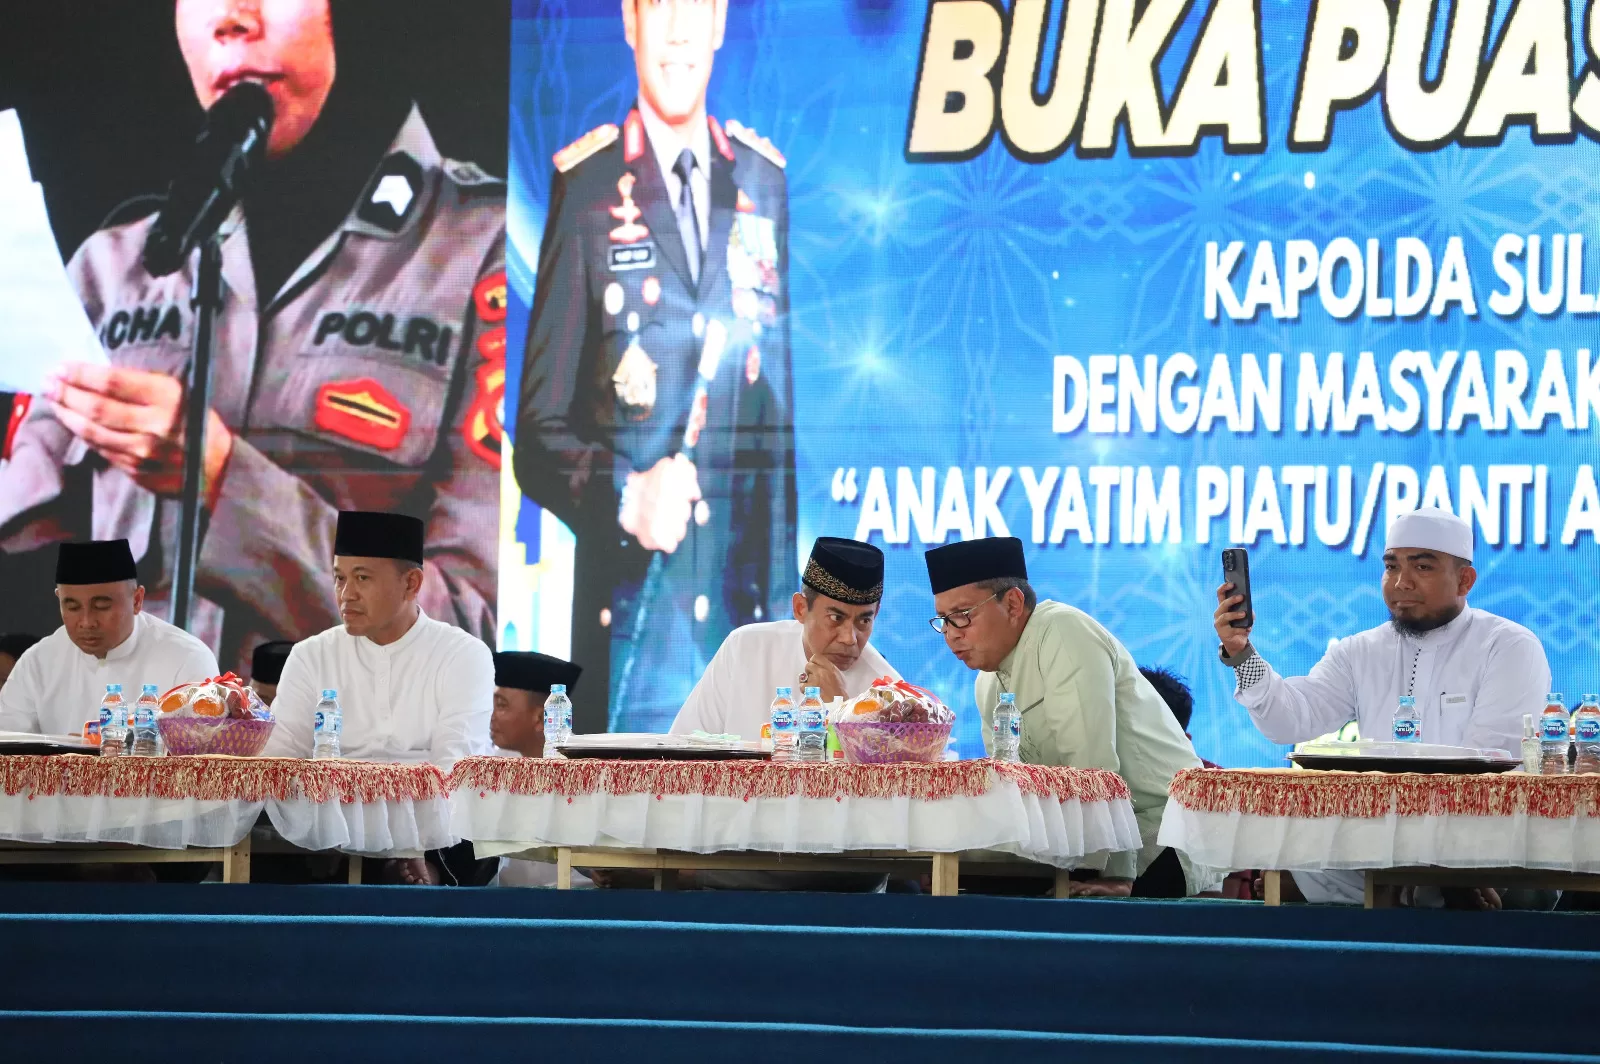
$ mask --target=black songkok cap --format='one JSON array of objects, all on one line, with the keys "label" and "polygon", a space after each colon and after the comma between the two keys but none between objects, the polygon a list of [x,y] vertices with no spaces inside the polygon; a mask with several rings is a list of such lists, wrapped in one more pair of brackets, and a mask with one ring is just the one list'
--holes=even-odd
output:
[{"label": "black songkok cap", "polygon": [[294,641],[269,641],[257,645],[252,653],[251,680],[274,685],[279,682],[284,665],[294,644]]},{"label": "black songkok cap", "polygon": [[880,601],[883,590],[884,556],[877,547],[855,540],[832,537],[819,537],[815,542],[802,576],[802,584],[829,598],[851,605],[865,605]]},{"label": "black songkok cap", "polygon": [[583,670],[580,666],[549,655],[535,652],[496,652],[494,656],[495,684],[500,687],[546,693],[556,684],[565,684],[570,694]]},{"label": "black songkok cap", "polygon": [[334,556],[388,558],[411,562],[418,566],[423,565],[424,525],[419,518],[402,514],[362,511],[342,511],[338,516],[334,547]]},{"label": "black songkok cap", "polygon": [[953,588],[996,579],[1011,578],[1027,580],[1027,573],[1022,541],[1014,537],[995,537],[953,543],[926,551],[925,556],[932,592],[936,595]]},{"label": "black songkok cap", "polygon": [[116,539],[103,541],[77,542],[64,542],[59,545],[55,581],[59,585],[87,585],[118,582],[138,578],[135,564],[127,539]]}]

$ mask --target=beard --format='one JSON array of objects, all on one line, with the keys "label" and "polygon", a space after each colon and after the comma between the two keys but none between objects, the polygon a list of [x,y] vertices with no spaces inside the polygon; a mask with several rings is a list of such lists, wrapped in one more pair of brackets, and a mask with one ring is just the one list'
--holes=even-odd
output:
[{"label": "beard", "polygon": [[1462,611],[1461,607],[1453,605],[1443,610],[1417,618],[1402,618],[1391,611],[1390,625],[1395,631],[1403,636],[1418,637],[1448,624],[1459,616]]}]

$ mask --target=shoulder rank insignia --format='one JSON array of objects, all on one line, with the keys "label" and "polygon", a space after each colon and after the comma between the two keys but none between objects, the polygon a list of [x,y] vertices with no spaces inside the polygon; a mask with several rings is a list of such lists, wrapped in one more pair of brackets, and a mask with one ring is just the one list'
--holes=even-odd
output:
[{"label": "shoulder rank insignia", "polygon": [[754,131],[736,120],[729,119],[726,123],[726,131],[732,137],[758,153],[779,168],[786,167],[786,159],[772,144],[768,139],[759,135]]},{"label": "shoulder rank insignia", "polygon": [[618,126],[613,123],[607,123],[589,131],[566,147],[555,153],[553,157],[554,164],[558,172],[565,173],[590,156],[608,146],[616,140],[620,132]]}]

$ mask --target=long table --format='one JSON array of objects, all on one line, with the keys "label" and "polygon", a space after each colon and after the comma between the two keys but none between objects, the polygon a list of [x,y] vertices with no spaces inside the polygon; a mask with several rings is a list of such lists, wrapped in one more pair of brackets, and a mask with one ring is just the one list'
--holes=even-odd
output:
[{"label": "long table", "polygon": [[1367,907],[1382,907],[1393,899],[1385,887],[1400,885],[1479,886],[1525,886],[1558,889],[1600,889],[1600,775],[1540,776],[1517,772],[1485,775],[1405,774],[1306,771],[1295,769],[1190,769],[1177,774],[1171,785],[1159,841],[1186,853],[1193,862],[1221,869],[1263,869],[1268,904],[1279,903],[1281,871],[1357,870],[1363,874]]},{"label": "long table", "polygon": [[0,864],[29,864],[222,861],[224,882],[248,882],[253,829],[263,817],[271,826],[268,849],[303,851],[336,850],[363,856],[411,856],[457,842],[450,829],[446,778],[431,764],[380,764],[341,760],[172,756],[159,758],[65,756],[0,756]]},{"label": "long table", "polygon": [[555,857],[558,889],[568,886],[572,867],[652,869],[659,887],[668,887],[679,870],[794,872],[840,871],[931,872],[934,894],[955,894],[960,871],[1051,876],[1064,896],[1068,869],[1102,865],[1107,854],[1139,849],[1139,835],[1126,784],[1112,772],[978,761],[878,765],[821,765],[751,761],[692,762],[514,759],[477,756],[460,762],[451,774],[451,818],[456,829],[482,855]]}]

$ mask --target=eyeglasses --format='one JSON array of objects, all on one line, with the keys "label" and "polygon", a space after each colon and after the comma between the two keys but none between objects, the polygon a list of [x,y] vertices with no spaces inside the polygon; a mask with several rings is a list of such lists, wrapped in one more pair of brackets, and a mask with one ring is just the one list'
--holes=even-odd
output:
[{"label": "eyeglasses", "polygon": [[955,629],[960,630],[967,628],[972,622],[972,614],[989,602],[993,601],[999,597],[997,593],[971,607],[940,615],[929,619],[929,623],[935,632],[943,634],[947,625]]}]

